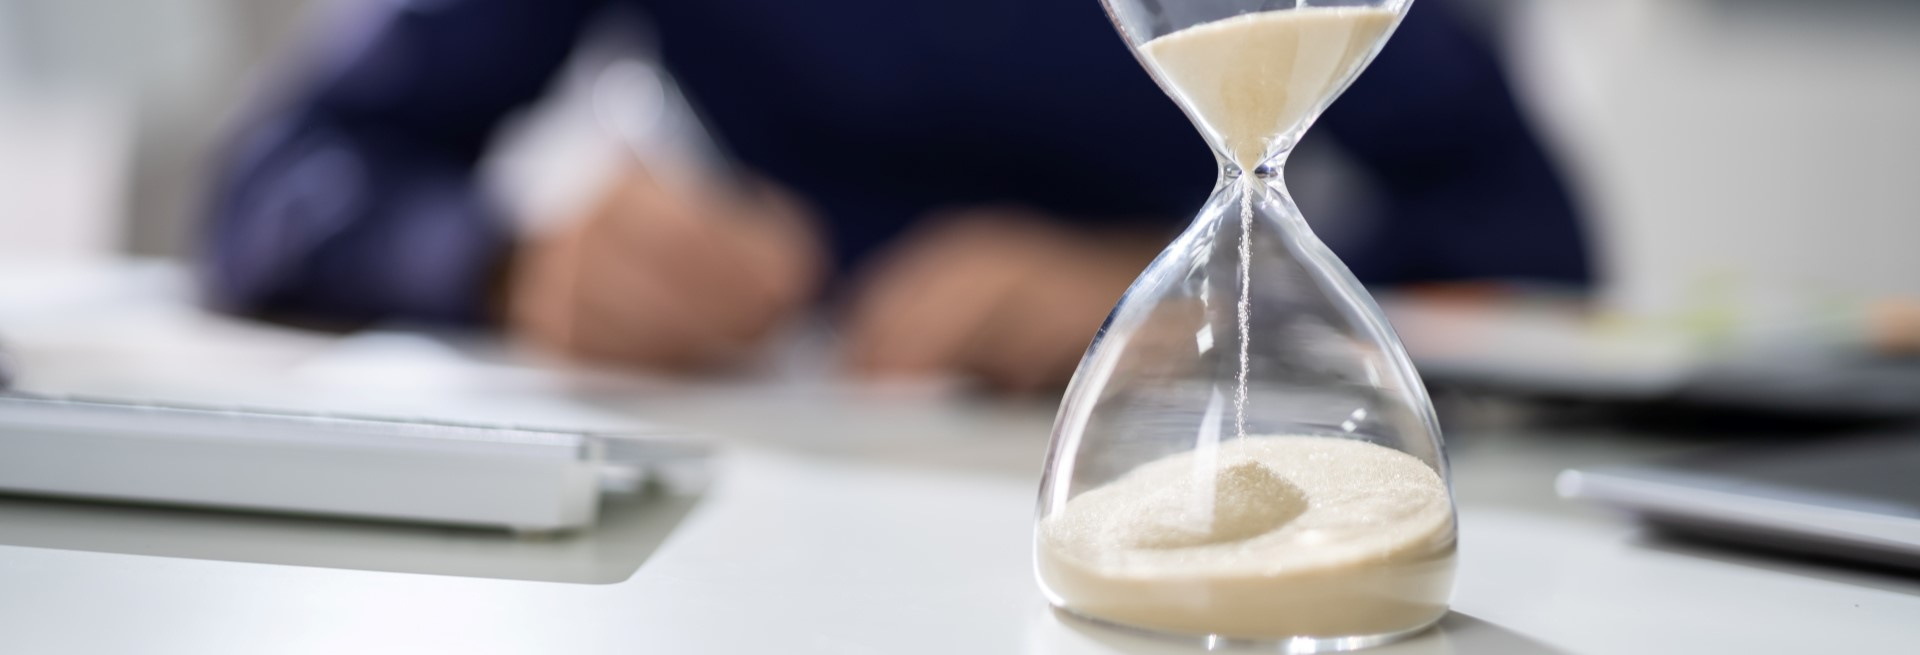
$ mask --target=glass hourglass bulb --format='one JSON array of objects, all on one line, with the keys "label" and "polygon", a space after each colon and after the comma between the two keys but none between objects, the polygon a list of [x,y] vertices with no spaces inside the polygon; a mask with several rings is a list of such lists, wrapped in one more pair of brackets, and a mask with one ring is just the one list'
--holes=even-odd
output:
[{"label": "glass hourglass bulb", "polygon": [[1222,169],[1216,189],[1193,223],[1136,280],[1095,337],[1061,403],[1041,487],[1035,542],[1036,572],[1049,602],[1075,616],[1156,632],[1278,644],[1292,653],[1360,648],[1418,632],[1446,613],[1454,566],[1456,523],[1437,421],[1418,375],[1376,304],[1345,267],[1309,230],[1280,180],[1286,156],[1305,129],[1379,51],[1411,1],[1104,0],[1123,37],[1214,148]]}]

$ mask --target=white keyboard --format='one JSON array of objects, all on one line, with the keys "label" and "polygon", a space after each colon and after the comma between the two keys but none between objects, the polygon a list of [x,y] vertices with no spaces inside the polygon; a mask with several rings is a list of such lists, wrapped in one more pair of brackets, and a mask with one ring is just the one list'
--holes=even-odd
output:
[{"label": "white keyboard", "polygon": [[142,404],[98,399],[59,398],[0,392],[0,492],[133,502],[509,528],[518,531],[545,532],[580,528],[595,522],[602,488],[632,489],[662,468],[696,467],[707,451],[699,442],[671,433],[609,433],[475,425],[255,410]]}]

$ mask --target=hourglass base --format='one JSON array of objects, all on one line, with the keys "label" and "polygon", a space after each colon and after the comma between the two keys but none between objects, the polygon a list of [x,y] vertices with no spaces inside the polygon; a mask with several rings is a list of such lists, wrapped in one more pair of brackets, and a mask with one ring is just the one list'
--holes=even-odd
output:
[{"label": "hourglass base", "polygon": [[1213,635],[1199,635],[1168,632],[1114,622],[1084,615],[1055,602],[1051,604],[1055,615],[1102,629],[1112,630],[1168,642],[1200,647],[1206,650],[1234,650],[1299,655],[1353,651],[1391,644],[1420,634],[1436,625],[1444,614],[1426,622],[1408,629],[1380,634],[1345,636],[1305,636],[1265,639],[1250,639]]}]

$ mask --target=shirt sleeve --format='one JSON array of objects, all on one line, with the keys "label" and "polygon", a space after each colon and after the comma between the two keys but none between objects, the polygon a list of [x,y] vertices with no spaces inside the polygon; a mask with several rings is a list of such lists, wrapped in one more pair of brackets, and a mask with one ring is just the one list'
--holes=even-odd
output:
[{"label": "shirt sleeve", "polygon": [[360,3],[366,8],[349,21],[330,25],[301,83],[269,104],[270,110],[242,130],[221,164],[203,244],[203,287],[215,308],[246,314],[337,322],[384,320],[469,323],[486,319],[490,283],[511,246],[511,231],[476,189],[473,168],[502,117],[538,96],[566,56],[596,2],[589,0],[433,0]]},{"label": "shirt sleeve", "polygon": [[1373,65],[1327,113],[1320,122],[1369,171],[1385,193],[1384,226],[1340,253],[1359,277],[1370,284],[1492,278],[1587,284],[1592,276],[1584,235],[1569,192],[1524,119],[1493,53],[1463,25],[1445,2],[1418,1]]}]

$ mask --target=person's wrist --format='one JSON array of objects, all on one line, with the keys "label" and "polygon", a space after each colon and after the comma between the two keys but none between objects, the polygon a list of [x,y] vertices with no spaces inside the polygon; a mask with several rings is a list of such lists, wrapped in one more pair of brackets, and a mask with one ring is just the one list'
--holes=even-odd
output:
[{"label": "person's wrist", "polygon": [[509,325],[514,302],[515,281],[522,265],[520,259],[528,246],[525,241],[516,241],[496,256],[487,266],[483,289],[485,320],[492,325]]}]

